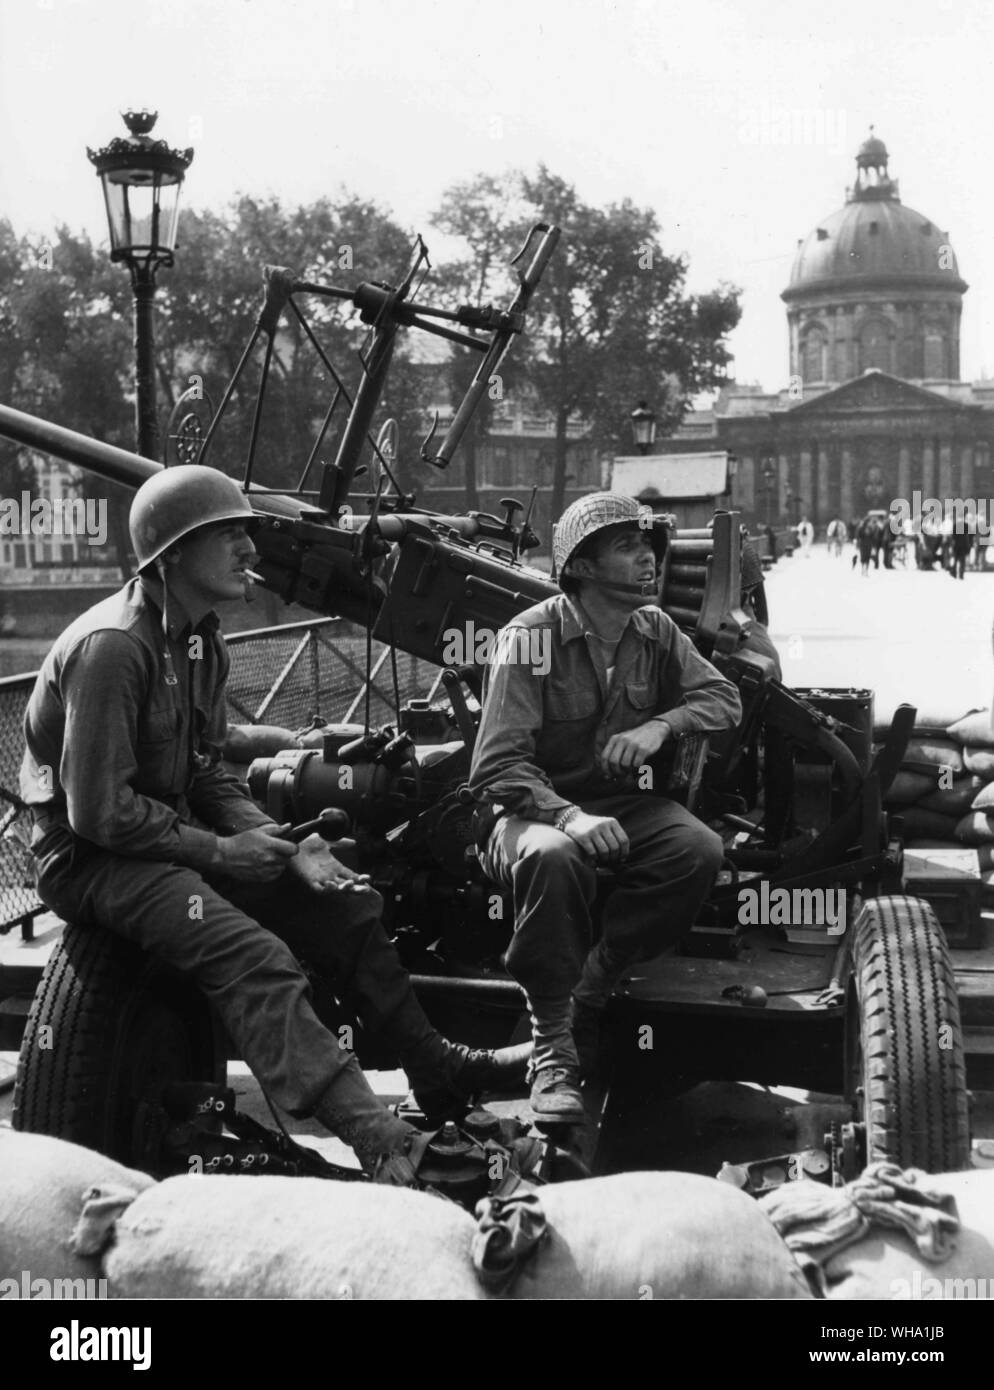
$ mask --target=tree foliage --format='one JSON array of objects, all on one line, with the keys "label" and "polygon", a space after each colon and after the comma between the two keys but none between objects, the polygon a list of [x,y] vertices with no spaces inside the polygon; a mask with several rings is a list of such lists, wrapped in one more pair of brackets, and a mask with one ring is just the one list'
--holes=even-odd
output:
[{"label": "tree foliage", "polygon": [[[554,222],[563,236],[532,303],[524,335],[515,341],[463,442],[468,506],[478,506],[475,458],[500,400],[526,392],[530,411],[548,413],[555,431],[552,478],[552,514],[562,511],[572,427],[581,420],[599,448],[625,451],[630,408],[642,398],[653,407],[663,431],[676,425],[692,396],[718,384],[728,358],[723,339],[738,320],[737,292],[725,284],[702,296],[685,293],[686,261],[662,251],[656,215],[627,199],[600,209],[583,203],[573,186],[541,166],[533,175],[478,176],[449,188],[433,219],[434,229],[459,249],[434,268],[421,297],[438,306],[510,302],[516,286],[508,266],[535,221]],[[299,208],[245,194],[223,209],[183,212],[176,264],[159,275],[155,320],[161,431],[165,445],[170,413],[187,387],[204,388],[216,406],[242,358],[264,303],[263,267],[283,266],[307,281],[350,289],[363,281],[399,283],[409,260],[412,238],[381,206],[346,193]],[[129,277],[86,237],[60,227],[52,244],[17,235],[9,223],[0,220],[0,400],[126,448],[134,441],[132,313]],[[297,483],[337,387],[296,317],[286,307],[275,334],[255,471],[256,480],[279,488]],[[402,430],[399,480],[405,489],[437,481],[412,463],[440,393],[459,403],[483,355],[402,331],[374,429],[392,414]],[[369,331],[347,301],[302,294],[296,297],[349,396],[361,380],[361,348]],[[208,460],[238,476],[245,465],[266,339],[250,353]],[[334,459],[346,411],[339,408],[315,453],[321,462]],[[0,485],[13,488],[19,457],[11,446],[2,446]],[[124,557],[126,490],[118,491],[117,531]],[[115,489],[100,479],[87,485],[106,497]]]},{"label": "tree foliage", "polygon": [[[450,191],[446,202],[468,209],[466,238],[479,264],[488,270],[498,252],[487,241],[484,249],[474,246],[472,225],[499,225],[505,260],[521,244],[531,223],[542,220],[561,227],[561,241],[534,298],[527,327],[527,382],[538,406],[553,418],[555,435],[551,514],[556,517],[562,510],[567,475],[570,420],[583,419],[600,448],[620,452],[629,448],[628,419],[635,402],[645,399],[655,412],[662,434],[676,427],[694,395],[718,385],[730,356],[723,341],[739,319],[738,291],[727,284],[699,297],[685,293],[686,260],[663,252],[657,215],[627,199],[600,209],[583,203],[573,186],[541,165],[535,175],[513,174],[498,185],[485,177]],[[513,205],[516,216],[504,216]]]}]

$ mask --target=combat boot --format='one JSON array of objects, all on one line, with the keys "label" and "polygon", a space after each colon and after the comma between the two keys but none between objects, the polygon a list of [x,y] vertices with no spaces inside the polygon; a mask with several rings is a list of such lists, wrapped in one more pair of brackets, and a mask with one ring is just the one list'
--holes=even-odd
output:
[{"label": "combat boot", "polygon": [[581,1122],[585,1116],[584,1105],[578,1082],[577,1072],[573,1067],[553,1065],[543,1067],[535,1073],[530,1092],[530,1106],[536,1116],[566,1122]]},{"label": "combat boot", "polygon": [[414,1184],[416,1163],[408,1155],[417,1154],[422,1136],[419,1131],[393,1114],[373,1092],[355,1057],[350,1055],[315,1107],[314,1114],[317,1120],[353,1149],[363,1169],[378,1181],[407,1186]]},{"label": "combat boot", "polygon": [[511,1047],[482,1050],[451,1042],[436,1031],[434,1037],[406,1057],[402,1054],[401,1059],[410,1080],[414,1097],[430,1122],[434,1124],[462,1115],[472,1098],[481,1091],[507,1091],[524,1083],[532,1048],[531,1042]]},{"label": "combat boot", "polygon": [[415,1100],[432,1124],[462,1116],[473,1096],[484,1090],[507,1090],[523,1084],[532,1050],[531,1043],[491,1050],[474,1049],[446,1038],[431,1024],[411,988],[401,1003],[381,1025],[379,1032],[395,1049],[410,1082]]}]

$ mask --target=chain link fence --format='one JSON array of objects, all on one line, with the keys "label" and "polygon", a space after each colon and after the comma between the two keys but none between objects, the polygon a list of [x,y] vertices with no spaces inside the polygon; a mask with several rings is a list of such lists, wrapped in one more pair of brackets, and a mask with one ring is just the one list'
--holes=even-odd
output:
[{"label": "chain link fence", "polygon": [[[409,699],[432,694],[441,674],[433,664],[369,640],[365,628],[342,619],[327,618],[230,635],[227,640],[232,664],[227,687],[229,724],[270,724],[296,731],[319,721],[381,725],[396,722],[398,708]],[[33,674],[0,679],[0,934],[45,910],[35,892],[33,862],[29,851],[32,818],[19,796],[19,773],[23,752],[23,718],[35,678]]]}]

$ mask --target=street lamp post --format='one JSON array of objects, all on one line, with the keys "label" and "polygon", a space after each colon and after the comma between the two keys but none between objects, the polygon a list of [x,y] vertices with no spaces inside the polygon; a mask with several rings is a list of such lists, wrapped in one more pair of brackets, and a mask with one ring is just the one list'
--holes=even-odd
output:
[{"label": "street lamp post", "polygon": [[656,428],[656,414],[649,409],[645,401],[640,401],[630,416],[634,442],[640,453],[644,455],[648,454],[655,440]]},{"label": "street lamp post", "polygon": [[176,243],[179,196],[185,173],[193,157],[193,149],[171,149],[165,141],[149,138],[158,112],[130,110],[121,114],[129,131],[128,138],[116,138],[99,151],[86,150],[102,181],[110,236],[112,262],[126,261],[131,275],[134,303],[134,321],[137,451],[145,457],[160,460],[154,367],[154,330],[153,309],[156,273],[161,266],[171,267]]}]

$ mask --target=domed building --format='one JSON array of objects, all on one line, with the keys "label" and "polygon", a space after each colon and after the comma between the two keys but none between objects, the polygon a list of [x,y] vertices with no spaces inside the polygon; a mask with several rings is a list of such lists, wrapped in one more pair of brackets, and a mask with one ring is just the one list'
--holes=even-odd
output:
[{"label": "domed building", "polygon": [[840,514],[847,522],[898,497],[911,499],[914,491],[942,498],[992,496],[991,445],[994,440],[994,382],[969,384],[959,381],[959,335],[963,294],[967,291],[947,232],[925,215],[902,204],[897,181],[890,176],[887,146],[871,132],[856,156],[856,179],[843,204],[798,243],[787,288],[782,293],[789,329],[789,385],[777,394],[729,381],[709,411],[691,413],[677,433],[656,447],[660,453],[677,453],[727,449],[739,459],[730,500],[751,521],[793,523],[803,514],[819,525]]},{"label": "domed building", "polygon": [[959,375],[959,331],[962,297],[968,285],[961,279],[948,235],[926,217],[901,204],[897,182],[888,176],[888,154],[883,142],[871,135],[857,154],[857,182],[847,193],[847,202],[799,243],[787,289],[780,296],[788,305],[791,374],[810,384],[844,381],[872,368],[908,379],[957,380]]}]

